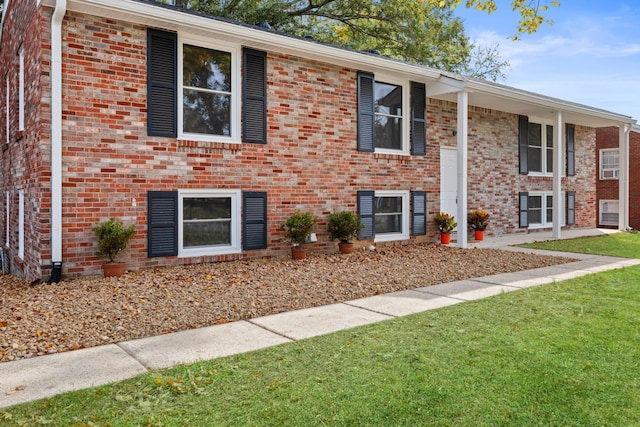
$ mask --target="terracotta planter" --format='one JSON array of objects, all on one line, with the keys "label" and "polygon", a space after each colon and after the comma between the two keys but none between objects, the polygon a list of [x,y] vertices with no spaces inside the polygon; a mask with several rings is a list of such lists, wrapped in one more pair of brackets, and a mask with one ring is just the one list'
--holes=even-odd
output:
[{"label": "terracotta planter", "polygon": [[291,249],[292,255],[292,259],[297,260],[306,259],[307,253],[307,249],[298,247],[292,247]]},{"label": "terracotta planter", "polygon": [[474,239],[477,241],[482,241],[484,238],[484,230],[474,230]]},{"label": "terracotta planter", "polygon": [[117,277],[122,276],[124,272],[125,264],[123,263],[107,263],[102,265],[102,268],[104,277]]},{"label": "terracotta planter", "polygon": [[451,241],[451,233],[441,233],[440,237],[441,239],[441,244],[449,244]]},{"label": "terracotta planter", "polygon": [[351,254],[353,251],[353,243],[340,243],[338,244],[340,252],[343,254]]}]

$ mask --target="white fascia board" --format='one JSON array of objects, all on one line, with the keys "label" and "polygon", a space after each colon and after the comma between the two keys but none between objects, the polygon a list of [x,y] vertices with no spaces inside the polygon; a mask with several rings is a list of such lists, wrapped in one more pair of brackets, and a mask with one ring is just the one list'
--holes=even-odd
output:
[{"label": "white fascia board", "polygon": [[[228,22],[192,13],[180,12],[170,8],[129,0],[68,0],[68,10],[126,21],[174,31],[186,31],[198,33],[215,33],[216,37],[241,43],[256,48],[279,53],[289,54],[333,64],[361,69],[401,74],[411,79],[426,83],[438,79],[441,74],[440,70],[412,64],[372,54],[358,52],[260,29],[251,26]],[[46,4],[55,4],[55,0],[42,0]]]}]

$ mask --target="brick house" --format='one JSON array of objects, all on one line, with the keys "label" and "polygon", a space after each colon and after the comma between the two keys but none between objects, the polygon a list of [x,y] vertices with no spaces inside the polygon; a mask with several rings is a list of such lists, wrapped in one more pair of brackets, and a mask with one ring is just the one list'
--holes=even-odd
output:
[{"label": "brick house", "polygon": [[[640,231],[640,169],[636,166],[640,164],[640,126],[634,125],[629,128],[608,127],[596,129],[596,146],[597,150],[596,161],[597,189],[597,227],[623,229],[629,227]],[[622,187],[619,183],[625,183]],[[627,173],[628,179],[624,178]]]},{"label": "brick house", "polygon": [[[3,269],[30,280],[99,274],[102,261],[95,257],[96,242],[91,227],[112,216],[138,230],[123,258],[129,269],[288,255],[279,225],[297,208],[320,216],[313,252],[335,251],[336,244],[326,237],[326,217],[335,210],[357,210],[366,225],[355,245],[362,247],[437,241],[433,215],[442,209],[464,219],[469,208],[486,208],[492,216],[487,234],[502,235],[552,229],[558,237],[564,228],[596,226],[595,144],[597,127],[621,128],[636,123],[631,117],[362,52],[356,52],[245,25],[183,11],[144,0],[5,0],[0,47],[2,86],[2,131],[0,219]],[[468,245],[467,224],[459,219],[457,245]]]}]

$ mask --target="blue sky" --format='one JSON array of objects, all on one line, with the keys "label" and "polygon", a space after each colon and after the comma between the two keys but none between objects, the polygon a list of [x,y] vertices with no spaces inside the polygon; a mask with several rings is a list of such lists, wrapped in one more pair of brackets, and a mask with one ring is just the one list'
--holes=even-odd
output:
[{"label": "blue sky", "polygon": [[498,11],[490,14],[460,7],[453,13],[464,20],[466,32],[477,45],[488,45],[498,42],[502,57],[510,62],[511,68],[505,81],[500,82],[513,87],[583,104],[640,119],[640,0],[560,0],[561,7],[550,7],[545,16],[554,21],[552,26],[543,25],[535,35],[522,35],[521,40],[514,42],[508,38],[515,34],[519,14],[512,12],[508,0],[498,0]]}]

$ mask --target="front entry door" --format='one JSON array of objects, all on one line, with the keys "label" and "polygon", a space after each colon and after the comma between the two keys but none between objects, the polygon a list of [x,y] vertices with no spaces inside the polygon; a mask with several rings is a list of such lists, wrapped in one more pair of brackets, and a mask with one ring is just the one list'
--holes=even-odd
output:
[{"label": "front entry door", "polygon": [[440,210],[451,215],[457,215],[457,149],[441,148],[440,153],[440,169],[441,173],[440,186]]}]

